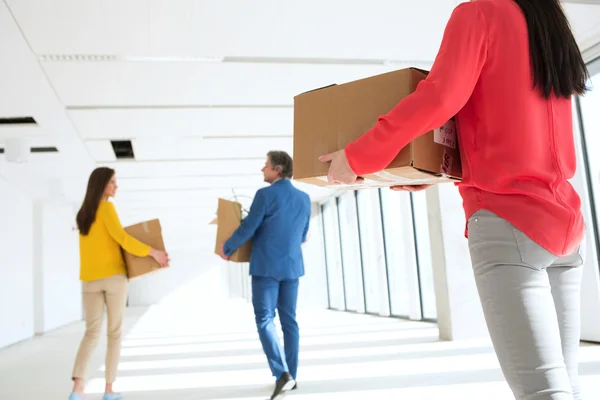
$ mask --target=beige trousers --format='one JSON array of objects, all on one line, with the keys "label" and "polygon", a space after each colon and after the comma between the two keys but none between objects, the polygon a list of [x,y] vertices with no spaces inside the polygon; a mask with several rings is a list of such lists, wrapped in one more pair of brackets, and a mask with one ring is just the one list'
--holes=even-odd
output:
[{"label": "beige trousers", "polygon": [[108,341],[106,359],[106,383],[113,383],[116,377],[120,356],[123,319],[128,291],[128,279],[123,275],[115,275],[108,278],[83,283],[82,295],[86,326],[86,331],[79,348],[73,372],[73,378],[85,379],[87,375],[87,369],[91,358],[99,340],[103,321],[104,311],[106,306],[108,320],[107,331]]}]

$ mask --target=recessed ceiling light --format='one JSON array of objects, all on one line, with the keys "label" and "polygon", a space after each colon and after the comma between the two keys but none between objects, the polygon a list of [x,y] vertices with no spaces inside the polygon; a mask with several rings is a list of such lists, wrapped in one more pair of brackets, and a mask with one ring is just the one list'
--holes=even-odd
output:
[{"label": "recessed ceiling light", "polygon": [[205,63],[222,62],[225,58],[214,56],[139,56],[117,55],[87,54],[44,54],[39,56],[39,60],[45,62],[109,62],[113,61],[130,62],[190,62]]}]

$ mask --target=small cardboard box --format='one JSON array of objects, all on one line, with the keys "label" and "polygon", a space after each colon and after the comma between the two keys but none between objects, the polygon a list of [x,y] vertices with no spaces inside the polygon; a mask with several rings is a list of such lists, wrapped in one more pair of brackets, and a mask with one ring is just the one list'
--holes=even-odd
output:
[{"label": "small cardboard box", "polygon": [[[231,201],[223,199],[219,199],[218,203],[217,218],[217,229],[215,253],[220,254],[223,245],[233,234],[237,228],[241,225],[242,219],[242,205],[238,202]],[[230,261],[243,263],[244,262],[249,262],[252,246],[251,241],[248,241],[230,257]]]},{"label": "small cardboard box", "polygon": [[[165,251],[165,247],[162,235],[162,229],[159,219],[154,219],[129,226],[124,228],[127,233],[141,242],[150,246],[155,249]],[[139,257],[131,254],[123,249],[123,256],[127,269],[128,278],[133,279],[158,270],[161,266],[151,257]]]},{"label": "small cardboard box", "polygon": [[[379,117],[386,114],[403,99],[414,92],[419,82],[426,77],[427,71],[409,68],[339,85],[333,85],[301,94],[294,97],[294,179],[303,182],[323,186],[330,186],[327,182],[329,163],[322,163],[318,160],[319,156],[342,149],[374,126]],[[365,182],[359,185],[334,185],[343,188],[383,187],[395,185],[404,185],[433,184],[459,180],[462,176],[460,158],[454,121],[450,120],[442,127],[418,137],[399,152],[397,156],[384,171],[364,176]]]}]

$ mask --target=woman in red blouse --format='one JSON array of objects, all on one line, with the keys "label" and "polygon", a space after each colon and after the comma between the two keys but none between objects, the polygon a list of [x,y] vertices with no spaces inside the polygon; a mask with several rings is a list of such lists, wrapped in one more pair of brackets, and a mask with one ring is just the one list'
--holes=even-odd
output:
[{"label": "woman in red blouse", "polygon": [[[581,247],[585,229],[578,195],[569,182],[575,173],[576,163],[572,125],[572,95],[585,93],[588,73],[559,0],[477,0],[457,6],[448,23],[441,46],[428,78],[420,83],[416,91],[379,120],[373,128],[343,150],[322,157],[320,161],[331,162],[328,179],[333,183],[354,183],[358,176],[383,170],[408,143],[456,115],[464,179],[458,186],[464,202],[470,251],[477,285],[489,331],[504,374],[517,399],[581,399],[576,365],[580,334],[580,312],[579,295],[583,261]],[[397,190],[422,190],[422,186],[393,188]]]}]

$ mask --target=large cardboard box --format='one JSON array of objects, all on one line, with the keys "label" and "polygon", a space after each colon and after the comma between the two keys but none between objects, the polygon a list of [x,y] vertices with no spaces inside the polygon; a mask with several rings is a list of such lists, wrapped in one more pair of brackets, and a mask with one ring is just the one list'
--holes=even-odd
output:
[{"label": "large cardboard box", "polygon": [[[218,199],[217,222],[217,230],[215,252],[216,254],[220,254],[223,245],[232,235],[241,224],[242,220],[242,207],[240,203],[223,199]],[[250,257],[252,244],[249,240],[230,257],[230,261],[237,262],[250,262]]]},{"label": "large cardboard box", "polygon": [[[320,162],[319,156],[342,149],[374,126],[380,116],[386,114],[403,99],[414,92],[419,82],[426,77],[428,72],[412,68],[408,68],[340,85],[332,85],[298,95],[294,98],[294,180],[328,187],[327,178],[329,164]],[[365,182],[360,185],[346,185],[347,188],[378,187],[401,185],[433,184],[459,180],[462,176],[455,124],[452,119],[442,127],[417,138],[404,148],[384,171],[364,176]]]},{"label": "large cardboard box", "polygon": [[[136,239],[158,250],[166,251],[162,235],[162,229],[159,219],[154,219],[129,226],[124,228],[127,233]],[[131,254],[123,249],[123,256],[126,264],[128,277],[131,280],[155,271],[159,269],[160,265],[151,257],[139,257]]]}]

